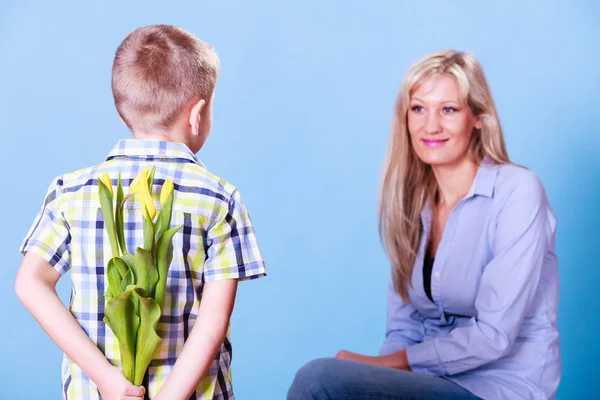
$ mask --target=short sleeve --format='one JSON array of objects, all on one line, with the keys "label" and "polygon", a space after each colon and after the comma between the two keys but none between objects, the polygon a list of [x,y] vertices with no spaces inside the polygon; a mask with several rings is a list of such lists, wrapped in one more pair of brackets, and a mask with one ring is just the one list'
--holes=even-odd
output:
[{"label": "short sleeve", "polygon": [[64,275],[70,268],[70,231],[58,206],[63,183],[61,177],[55,179],[50,186],[47,193],[41,209],[28,232],[21,245],[20,251],[24,255],[29,252],[36,253],[46,260],[59,274]]},{"label": "short sleeve", "polygon": [[229,279],[245,280],[258,278],[266,275],[266,268],[258,246],[254,229],[247,211],[243,203],[238,190],[236,189],[230,199],[227,212],[219,217],[209,228],[206,235],[207,242],[206,259],[204,269],[204,281],[209,281]]}]

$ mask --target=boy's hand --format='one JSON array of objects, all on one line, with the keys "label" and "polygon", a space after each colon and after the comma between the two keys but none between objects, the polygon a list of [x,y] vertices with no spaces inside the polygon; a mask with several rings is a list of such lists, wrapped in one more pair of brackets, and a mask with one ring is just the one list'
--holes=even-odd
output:
[{"label": "boy's hand", "polygon": [[121,370],[117,367],[111,366],[107,372],[101,376],[100,380],[97,383],[98,389],[103,400],[144,400],[145,388],[142,386],[135,386],[125,378]]}]

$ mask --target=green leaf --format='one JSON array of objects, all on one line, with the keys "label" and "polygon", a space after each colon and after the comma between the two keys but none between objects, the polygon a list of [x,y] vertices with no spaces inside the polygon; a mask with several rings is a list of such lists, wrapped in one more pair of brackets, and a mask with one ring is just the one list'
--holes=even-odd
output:
[{"label": "green leaf", "polygon": [[166,230],[161,236],[157,244],[156,259],[156,264],[158,271],[158,282],[156,286],[156,293],[155,297],[156,301],[161,308],[165,305],[163,304],[168,272],[173,256],[173,249],[172,240],[175,233],[184,225],[181,225],[176,227]]},{"label": "green leaf", "polygon": [[[162,219],[161,217],[163,210],[160,210],[157,215],[157,217],[156,221],[154,225],[154,236],[155,244],[157,243],[162,233]],[[156,257],[156,244],[153,249],[153,257]]]},{"label": "green leaf", "polygon": [[117,240],[115,234],[115,223],[113,211],[113,199],[110,191],[104,183],[98,178],[99,197],[101,205],[101,209],[103,214],[105,227],[108,234],[112,253],[113,257],[119,257],[119,249]]},{"label": "green leaf", "polygon": [[124,196],[122,182],[121,178],[121,174],[119,172],[118,179],[116,201],[115,220],[116,228],[115,226],[117,238],[119,245],[122,254],[127,254],[127,250],[124,235],[123,206],[122,208]]},{"label": "green leaf", "polygon": [[129,266],[123,261],[121,257],[116,257],[118,258],[114,258],[115,262],[115,266],[116,266],[121,277],[121,279],[123,279],[129,270]]},{"label": "green leaf", "polygon": [[124,375],[129,381],[133,381],[135,373],[135,362],[136,344],[140,322],[140,318],[135,311],[135,304],[134,300],[137,301],[137,297],[132,297],[132,290],[126,290],[118,296],[109,300],[105,310],[105,315],[104,320],[111,329],[119,342],[122,369]]},{"label": "green leaf", "polygon": [[[149,252],[152,252],[154,245],[154,227],[152,221],[144,215],[143,220],[143,230],[144,244],[143,248]],[[146,215],[148,215],[147,208],[146,210]]]},{"label": "green leaf", "polygon": [[128,289],[126,288],[133,285],[134,283],[134,276],[132,270],[128,267],[127,273],[123,276],[121,284],[122,291]]},{"label": "green leaf", "polygon": [[161,340],[156,330],[161,315],[161,311],[159,306],[153,298],[148,297],[144,297],[143,292],[138,289],[132,293],[139,299],[139,308],[140,324],[137,337],[135,360],[135,373],[133,383],[135,385],[141,385],[146,371],[156,351],[160,344]]},{"label": "green leaf", "polygon": [[116,297],[120,295],[123,291],[122,281],[129,268],[125,262],[116,256],[115,258],[110,259],[107,265],[107,277],[109,285],[105,295],[108,297]]},{"label": "green leaf", "polygon": [[148,176],[148,180],[147,180],[150,193],[152,193],[153,187],[154,178],[155,174],[156,167],[154,165]]},{"label": "green leaf", "polygon": [[142,248],[138,247],[135,255],[127,254],[121,257],[124,262],[128,265],[132,273],[132,284],[144,290],[147,296],[154,297],[156,285],[159,279],[158,271],[151,253]]},{"label": "green leaf", "polygon": [[171,192],[166,201],[159,217],[162,220],[161,223],[162,230],[165,231],[170,228],[172,214],[172,210],[174,199],[174,192]]}]

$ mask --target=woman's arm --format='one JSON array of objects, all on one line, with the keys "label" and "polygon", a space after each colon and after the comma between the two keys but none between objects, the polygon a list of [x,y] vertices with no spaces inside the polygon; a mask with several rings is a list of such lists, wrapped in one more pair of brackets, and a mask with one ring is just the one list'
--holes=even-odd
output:
[{"label": "woman's arm", "polygon": [[423,324],[424,318],[416,309],[412,304],[405,304],[394,288],[393,282],[390,282],[387,291],[387,315],[386,338],[379,352],[380,355],[388,355],[416,344],[422,342],[424,337],[424,326]]}]

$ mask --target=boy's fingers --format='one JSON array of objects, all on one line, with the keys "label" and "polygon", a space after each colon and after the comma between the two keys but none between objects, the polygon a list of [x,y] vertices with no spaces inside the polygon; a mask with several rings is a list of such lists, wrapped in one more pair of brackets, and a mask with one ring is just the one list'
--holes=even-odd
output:
[{"label": "boy's fingers", "polygon": [[131,385],[126,388],[124,394],[126,396],[130,396],[137,397],[141,396],[143,399],[143,397],[145,393],[145,388],[142,386],[135,386],[131,384]]}]

